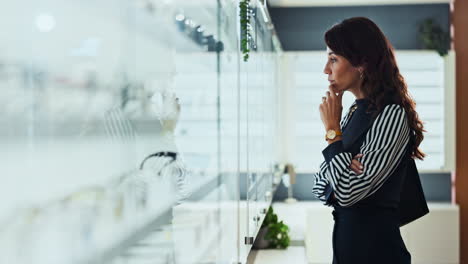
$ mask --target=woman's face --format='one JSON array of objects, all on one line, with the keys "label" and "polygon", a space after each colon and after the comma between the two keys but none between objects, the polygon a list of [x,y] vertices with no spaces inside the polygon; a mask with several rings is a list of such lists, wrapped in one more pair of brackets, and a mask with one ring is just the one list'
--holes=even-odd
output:
[{"label": "woman's face", "polygon": [[328,59],[324,69],[324,73],[328,75],[328,81],[330,82],[330,86],[333,92],[337,93],[348,90],[359,90],[360,84],[360,73],[357,67],[352,66],[350,62],[342,56],[335,54],[332,50],[327,47],[327,53]]}]

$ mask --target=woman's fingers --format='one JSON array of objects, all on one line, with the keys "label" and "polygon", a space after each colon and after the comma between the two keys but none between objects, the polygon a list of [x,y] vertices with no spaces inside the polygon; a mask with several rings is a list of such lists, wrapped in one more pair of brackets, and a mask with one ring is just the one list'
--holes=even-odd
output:
[{"label": "woman's fingers", "polygon": [[350,168],[355,174],[359,175],[363,174],[363,170],[361,170],[355,167],[356,166],[351,166]]},{"label": "woman's fingers", "polygon": [[349,167],[357,174],[362,174],[364,169],[364,167],[361,162],[360,162],[356,159],[359,158],[363,156],[362,154],[359,154],[355,156],[353,160],[351,160],[351,165]]},{"label": "woman's fingers", "polygon": [[356,173],[354,174],[358,174],[358,175],[362,173],[361,170],[359,170],[356,166],[352,164],[350,167],[350,169],[354,172]]},{"label": "woman's fingers", "polygon": [[359,170],[354,169],[350,169],[357,175],[358,175],[362,174],[360,173]]},{"label": "woman's fingers", "polygon": [[327,91],[327,95],[328,93],[331,97],[336,98],[337,97],[335,93],[332,89],[331,87],[327,88],[329,89],[329,91]]},{"label": "woman's fingers", "polygon": [[365,155],[361,154],[357,154],[353,159],[357,159],[362,157]]},{"label": "woman's fingers", "polygon": [[354,160],[353,158],[352,163],[353,164],[358,168],[360,169],[364,169],[363,168],[362,162],[361,164],[358,160]]}]

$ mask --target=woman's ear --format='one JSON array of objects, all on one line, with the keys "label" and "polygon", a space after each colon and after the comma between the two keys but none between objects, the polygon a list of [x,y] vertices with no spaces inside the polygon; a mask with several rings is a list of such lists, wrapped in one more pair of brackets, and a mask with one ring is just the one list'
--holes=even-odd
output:
[{"label": "woman's ear", "polygon": [[363,79],[364,77],[364,67],[362,66],[358,66],[357,69],[359,73],[360,79]]},{"label": "woman's ear", "polygon": [[367,62],[363,61],[360,65],[357,66],[358,71],[364,73],[366,72],[367,66]]},{"label": "woman's ear", "polygon": [[357,69],[360,73],[364,73],[365,71],[365,66],[363,65],[359,66],[358,65]]},{"label": "woman's ear", "polygon": [[356,67],[359,73],[359,78],[363,79],[366,74],[366,65],[365,63],[361,65]]}]

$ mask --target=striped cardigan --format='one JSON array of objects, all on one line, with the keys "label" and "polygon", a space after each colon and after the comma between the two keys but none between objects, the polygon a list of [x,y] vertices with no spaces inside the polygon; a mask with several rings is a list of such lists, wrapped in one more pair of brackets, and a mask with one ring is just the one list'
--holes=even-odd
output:
[{"label": "striped cardigan", "polygon": [[[326,149],[333,149],[332,153],[332,157],[327,157],[324,153],[325,161],[321,163],[319,172],[314,175],[314,183],[313,192],[315,196],[327,205],[330,205],[330,197],[333,192],[336,204],[343,207],[348,207],[368,197],[373,194],[383,185],[390,175],[394,172],[405,153],[406,147],[410,138],[410,130],[404,108],[396,104],[392,104],[385,107],[382,112],[378,115],[366,133],[364,140],[360,148],[360,153],[365,155],[358,159],[363,165],[363,173],[358,175],[353,171],[349,167],[354,156],[345,150],[342,141],[338,141],[329,145]],[[344,137],[346,133],[346,125],[353,115],[352,111],[348,111],[340,124]],[[356,106],[356,101],[352,106]]]}]

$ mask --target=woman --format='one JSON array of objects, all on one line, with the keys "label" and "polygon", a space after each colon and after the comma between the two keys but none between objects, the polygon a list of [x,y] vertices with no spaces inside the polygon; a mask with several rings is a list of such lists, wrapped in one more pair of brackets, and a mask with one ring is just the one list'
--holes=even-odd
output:
[{"label": "woman", "polygon": [[[385,264],[411,263],[411,255],[407,250],[400,234],[400,195],[404,184],[408,161],[416,158],[422,160],[426,155],[418,148],[423,139],[423,125],[415,110],[415,103],[408,93],[406,84],[398,69],[392,46],[377,25],[367,18],[357,17],[347,19],[328,30],[325,35],[328,58],[324,71],[330,83],[329,90],[323,98],[320,107],[321,118],[326,131],[325,138],[329,145],[322,151],[325,161],[320,165],[320,170],[315,176],[314,194],[325,203],[334,207],[333,215],[335,220],[333,239],[334,264]],[[357,98],[348,112],[341,121],[342,105],[342,96],[345,91],[351,92]]]}]

